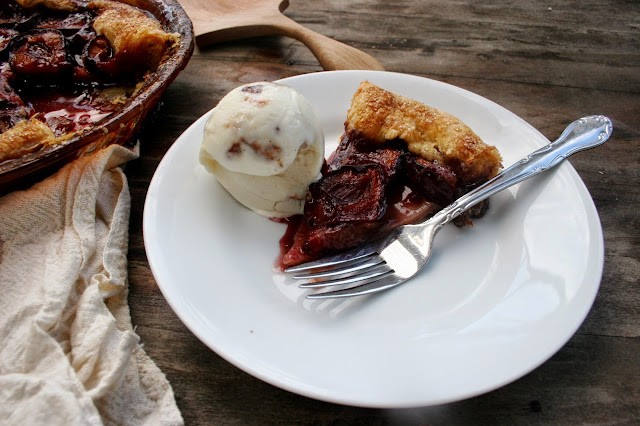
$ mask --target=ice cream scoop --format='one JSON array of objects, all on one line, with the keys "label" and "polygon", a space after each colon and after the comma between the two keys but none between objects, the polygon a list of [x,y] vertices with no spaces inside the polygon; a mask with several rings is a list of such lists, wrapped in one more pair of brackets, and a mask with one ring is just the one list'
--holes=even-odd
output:
[{"label": "ice cream scoop", "polygon": [[259,214],[269,217],[285,217],[302,213],[308,185],[318,179],[324,156],[324,138],[321,126],[310,104],[300,93],[285,85],[267,82],[258,82],[241,86],[228,93],[213,110],[205,126],[200,153],[200,161],[218,180],[223,187],[239,202]]}]

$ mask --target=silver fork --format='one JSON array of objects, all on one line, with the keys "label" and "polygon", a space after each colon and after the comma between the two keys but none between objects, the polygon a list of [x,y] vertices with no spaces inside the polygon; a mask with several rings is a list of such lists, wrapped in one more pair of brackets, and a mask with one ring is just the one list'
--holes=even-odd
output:
[{"label": "silver fork", "polygon": [[613,128],[611,120],[600,115],[581,118],[571,123],[557,140],[535,151],[503,171],[491,180],[463,196],[423,223],[399,227],[390,234],[380,239],[357,247],[351,250],[286,269],[284,273],[293,274],[293,279],[307,280],[299,286],[305,288],[320,288],[337,287],[337,290],[311,294],[306,297],[316,299],[357,296],[379,292],[400,285],[414,276],[425,266],[431,255],[433,239],[438,231],[446,224],[465,211],[494,194],[560,164],[565,159],[574,153],[601,145],[610,137]]}]

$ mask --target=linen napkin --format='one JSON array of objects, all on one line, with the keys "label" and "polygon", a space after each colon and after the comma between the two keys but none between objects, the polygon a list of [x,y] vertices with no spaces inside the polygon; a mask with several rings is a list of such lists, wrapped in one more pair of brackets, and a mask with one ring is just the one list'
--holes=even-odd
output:
[{"label": "linen napkin", "polygon": [[119,166],[137,157],[137,151],[113,145],[87,157],[80,158],[62,168],[58,173],[26,190],[14,192],[0,198],[0,423],[22,425],[69,425],[80,424],[155,425],[183,423],[171,386],[163,374],[141,347],[139,336],[133,331],[127,300],[127,257],[130,198],[126,177]]}]

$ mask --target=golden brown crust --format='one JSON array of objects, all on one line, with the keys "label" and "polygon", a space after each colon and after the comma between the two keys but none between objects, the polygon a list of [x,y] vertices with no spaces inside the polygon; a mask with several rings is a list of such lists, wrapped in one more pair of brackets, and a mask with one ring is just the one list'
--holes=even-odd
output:
[{"label": "golden brown crust", "polygon": [[365,80],[360,85],[352,100],[345,125],[346,130],[357,130],[370,140],[377,143],[383,143],[390,140],[401,139],[406,142],[410,151],[426,159],[450,166],[460,175],[464,183],[473,183],[489,179],[497,174],[502,167],[500,154],[496,148],[486,144],[466,125],[454,116],[411,99],[384,90]]},{"label": "golden brown crust", "polygon": [[51,129],[44,123],[34,118],[21,121],[11,128],[0,135],[0,162],[11,159],[18,158],[45,146],[54,144],[56,140],[55,136]]},{"label": "golden brown crust", "polygon": [[148,16],[140,10],[131,6],[121,3],[108,0],[96,0],[89,3],[88,9],[97,9],[99,14],[95,20],[93,26],[97,34],[105,36],[109,41],[121,63],[130,65],[134,69],[136,65],[143,64],[149,69],[156,69],[170,44],[176,41],[178,36],[174,34],[169,34],[164,31],[158,21]]}]

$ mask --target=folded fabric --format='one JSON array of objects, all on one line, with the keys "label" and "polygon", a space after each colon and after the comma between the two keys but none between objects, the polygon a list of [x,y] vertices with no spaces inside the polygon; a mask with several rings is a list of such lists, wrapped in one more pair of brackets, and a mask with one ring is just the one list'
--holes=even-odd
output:
[{"label": "folded fabric", "polygon": [[126,177],[119,166],[137,157],[137,152],[114,145],[91,155],[76,160],[51,177],[26,190],[13,192],[0,198],[0,415],[2,424],[33,425],[115,424],[120,425],[171,425],[183,423],[170,385],[164,375],[142,349],[132,327],[127,300],[127,257],[130,198]]}]

